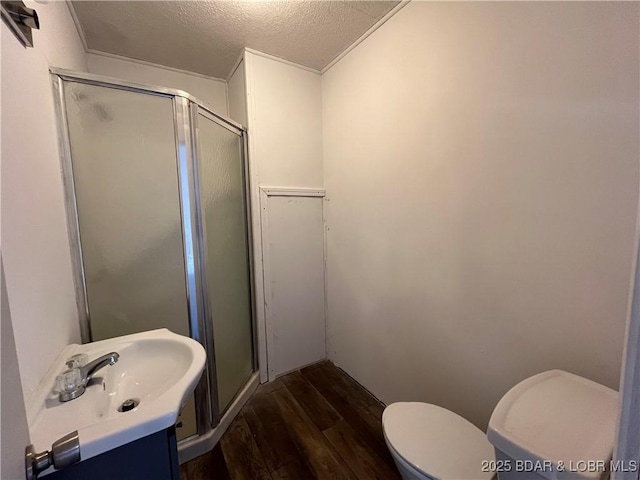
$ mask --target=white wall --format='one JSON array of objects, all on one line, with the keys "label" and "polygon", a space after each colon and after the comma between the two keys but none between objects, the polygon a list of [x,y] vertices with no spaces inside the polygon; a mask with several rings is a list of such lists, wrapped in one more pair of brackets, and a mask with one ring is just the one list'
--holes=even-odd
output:
[{"label": "white wall", "polygon": [[[29,432],[27,421],[19,368],[5,279],[4,267],[2,261],[2,254],[0,253],[0,390],[0,479],[7,480],[22,478],[24,474],[24,447],[30,443]],[[0,131],[2,123],[2,118],[0,114]],[[0,95],[0,106],[2,102],[2,95]],[[0,193],[0,204],[3,197]],[[0,246],[2,237],[0,234]],[[2,169],[0,164],[0,175]],[[0,206],[0,217],[2,210]]]},{"label": "white wall", "polygon": [[57,138],[52,89],[48,67],[53,66],[77,70],[87,70],[84,51],[66,4],[61,2],[44,4],[27,2],[27,6],[37,9],[42,28],[34,33],[34,48],[23,48],[2,22],[2,146],[2,250],[8,294],[24,396],[27,402],[41,378],[64,346],[80,340],[71,266]]},{"label": "white wall", "polygon": [[247,126],[247,107],[246,84],[246,80],[244,60],[242,60],[228,80],[228,89],[229,117],[244,126]]},{"label": "white wall", "polygon": [[215,112],[227,116],[228,112],[226,85],[226,81],[194,73],[180,71],[160,66],[156,66],[137,61],[90,53],[87,56],[89,72],[102,75],[114,77],[133,82],[183,90],[209,105]]},{"label": "white wall", "polygon": [[322,149],[322,132],[321,77],[316,73],[250,52],[245,52],[245,61],[251,62],[251,77],[246,80],[252,83],[249,93],[249,125],[252,144],[258,157],[257,166],[260,185],[304,187],[320,187],[323,182]]},{"label": "white wall", "polygon": [[555,368],[566,369],[617,389],[631,268],[638,189],[639,124],[638,3],[513,2],[412,2],[327,72],[322,78],[325,186],[327,191],[328,356],[384,401],[415,400],[444,405],[484,428],[497,401],[516,382],[539,371]]},{"label": "white wall", "polygon": [[[283,305],[296,305],[296,291],[282,292],[283,297],[264,299],[264,282],[287,282],[291,281],[282,270],[284,277],[263,279],[262,236],[260,217],[259,187],[323,187],[321,83],[320,75],[302,68],[273,59],[251,51],[245,51],[244,59],[247,99],[251,191],[253,210],[252,215],[255,267],[257,282],[256,303],[258,310],[258,323],[259,345],[265,345],[265,302],[276,301]],[[275,336],[289,328],[289,316],[278,319],[269,331]],[[269,352],[272,357],[296,350],[293,345],[280,344],[278,349]],[[310,349],[324,348],[325,340],[324,336],[310,339]],[[274,238],[284,238],[288,235],[297,235],[295,229],[289,232],[271,232]],[[269,361],[270,377],[284,372],[271,369],[280,360],[274,358],[275,364]],[[259,356],[263,370],[266,363],[266,352],[260,350]],[[297,246],[302,250],[316,248],[315,242]],[[325,291],[306,292],[323,300]],[[300,357],[298,366],[302,366],[306,360]],[[297,360],[289,358],[289,365],[295,364]],[[324,318],[316,318],[315,322],[324,322]],[[313,216],[313,206],[308,214]],[[262,382],[266,379],[263,371]]]}]

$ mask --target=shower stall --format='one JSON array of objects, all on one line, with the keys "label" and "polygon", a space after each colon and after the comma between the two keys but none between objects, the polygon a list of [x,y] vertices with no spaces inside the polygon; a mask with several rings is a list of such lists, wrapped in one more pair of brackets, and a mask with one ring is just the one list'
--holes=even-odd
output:
[{"label": "shower stall", "polygon": [[207,367],[194,394],[182,410],[177,429],[181,450],[193,446],[200,454],[210,446],[202,446],[203,440],[210,440],[224,415],[241,402],[240,391],[245,393],[258,383],[254,322],[245,128],[217,114],[197,99],[182,91],[135,84],[95,75],[52,69],[51,73],[57,108],[68,222],[83,343],[163,327],[198,340],[207,350]]}]

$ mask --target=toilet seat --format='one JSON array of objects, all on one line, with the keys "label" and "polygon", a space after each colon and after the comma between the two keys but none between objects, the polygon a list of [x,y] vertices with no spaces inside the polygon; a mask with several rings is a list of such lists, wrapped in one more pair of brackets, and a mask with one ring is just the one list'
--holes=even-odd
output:
[{"label": "toilet seat", "polygon": [[459,415],[436,405],[414,402],[400,402],[389,405],[384,411],[382,421],[385,438],[390,447],[407,463],[420,473],[435,479],[471,479],[476,480],[493,478],[493,471],[483,472],[483,461],[492,465],[495,458],[493,448],[482,431]]}]

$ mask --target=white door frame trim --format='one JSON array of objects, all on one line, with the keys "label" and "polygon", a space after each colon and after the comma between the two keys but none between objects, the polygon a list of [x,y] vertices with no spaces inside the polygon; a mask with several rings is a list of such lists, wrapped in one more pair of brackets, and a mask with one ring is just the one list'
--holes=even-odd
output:
[{"label": "white door frame trim", "polygon": [[636,222],[635,247],[631,277],[631,287],[630,292],[622,367],[620,381],[621,400],[618,421],[618,431],[617,442],[614,454],[614,461],[623,467],[631,469],[635,461],[636,469],[632,472],[621,471],[612,473],[612,480],[640,480],[640,319],[640,217]]}]

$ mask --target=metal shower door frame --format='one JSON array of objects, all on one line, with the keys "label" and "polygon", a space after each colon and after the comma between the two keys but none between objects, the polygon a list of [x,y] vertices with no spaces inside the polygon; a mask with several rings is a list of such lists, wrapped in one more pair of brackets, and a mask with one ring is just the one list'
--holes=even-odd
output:
[{"label": "metal shower door frame", "polygon": [[212,427],[214,412],[213,402],[217,395],[217,386],[215,356],[212,339],[209,342],[212,332],[207,327],[205,311],[206,298],[204,260],[200,254],[198,230],[199,218],[197,213],[196,172],[193,160],[195,144],[190,122],[189,101],[182,97],[173,97],[175,142],[180,196],[184,254],[191,337],[201,343],[207,352],[207,367],[195,391],[197,431],[198,435],[204,434]]},{"label": "metal shower door frame", "polygon": [[[203,225],[198,196],[197,157],[197,114],[203,113],[218,124],[241,137],[244,187],[246,201],[245,220],[248,220],[251,207],[249,200],[248,169],[246,130],[242,125],[216,113],[198,99],[181,90],[139,84],[99,75],[82,73],[61,69],[51,68],[57,123],[71,254],[82,343],[92,342],[85,274],[83,264],[78,215],[63,83],[67,81],[171,98],[173,103],[173,114],[176,150],[176,163],[180,201],[186,293],[191,337],[203,345],[207,353],[207,368],[195,390],[197,435],[204,435],[219,423],[221,413],[218,406],[215,354],[213,338],[213,324],[209,310],[208,295],[204,265],[204,248]],[[253,360],[253,371],[257,370],[254,280],[252,258],[251,225],[246,221],[249,266]]]},{"label": "metal shower door frame", "polygon": [[[251,323],[252,357],[252,374],[258,370],[256,312],[254,286],[252,232],[250,218],[251,207],[250,198],[250,187],[248,171],[249,166],[248,157],[247,132],[243,127],[229,124],[223,118],[199,104],[192,102],[190,108],[192,132],[192,142],[194,146],[192,158],[195,175],[194,191],[196,195],[195,205],[198,218],[197,224],[199,244],[201,249],[199,253],[201,260],[206,258],[205,248],[207,244],[204,216],[200,199],[198,179],[199,149],[198,133],[199,129],[199,114],[240,137],[241,157],[241,164],[244,204],[244,222],[246,229],[247,261]],[[203,317],[210,320],[205,327],[213,329],[213,314],[210,310],[206,275],[204,267],[202,271],[204,297],[203,312]],[[242,391],[241,388],[234,396],[225,410],[221,412],[217,395],[211,397],[213,425],[216,426],[225,412]],[[206,337],[211,342],[210,349],[214,353],[214,334]]]}]

